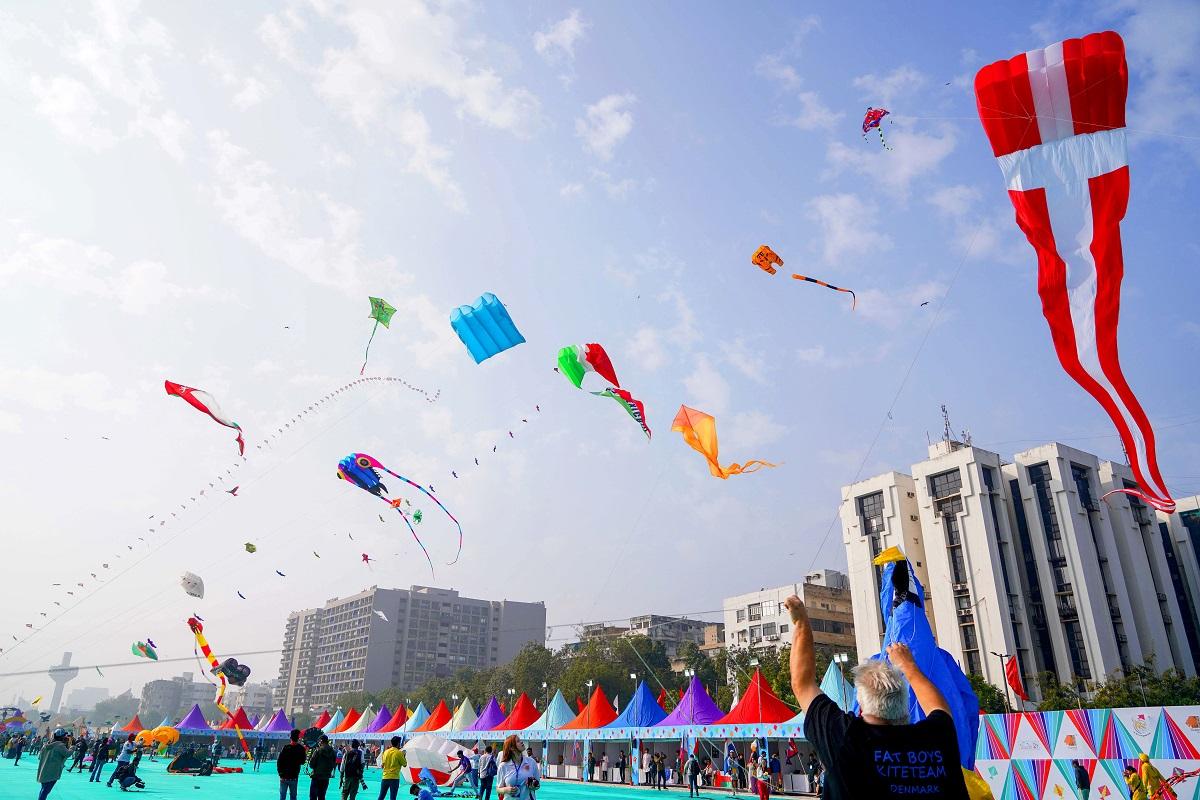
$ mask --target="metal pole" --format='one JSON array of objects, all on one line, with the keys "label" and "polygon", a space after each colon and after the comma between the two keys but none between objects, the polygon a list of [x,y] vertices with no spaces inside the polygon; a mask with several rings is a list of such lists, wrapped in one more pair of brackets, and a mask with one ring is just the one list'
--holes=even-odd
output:
[{"label": "metal pole", "polygon": [[1002,682],[1006,713],[1011,713],[1014,703],[1010,703],[1009,696],[1009,687],[1006,679],[1005,666],[1005,659],[1013,657],[1009,654],[1004,654],[993,651],[988,651],[993,655],[997,656],[1000,667],[1000,676]]}]

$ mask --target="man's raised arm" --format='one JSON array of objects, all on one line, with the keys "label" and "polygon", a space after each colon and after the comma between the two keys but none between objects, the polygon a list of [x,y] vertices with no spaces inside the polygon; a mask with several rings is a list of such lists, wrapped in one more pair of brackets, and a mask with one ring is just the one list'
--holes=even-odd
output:
[{"label": "man's raised arm", "polygon": [[813,635],[805,606],[798,596],[792,595],[783,603],[790,613],[792,624],[792,644],[790,656],[790,673],[792,690],[803,712],[807,710],[809,705],[821,692],[816,676],[816,662]]}]

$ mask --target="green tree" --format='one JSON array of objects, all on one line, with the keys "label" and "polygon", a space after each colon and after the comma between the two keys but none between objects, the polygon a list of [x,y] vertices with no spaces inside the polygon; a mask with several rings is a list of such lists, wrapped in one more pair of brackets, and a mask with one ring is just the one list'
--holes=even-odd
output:
[{"label": "green tree", "polygon": [[[133,696],[131,691],[127,691],[118,696],[99,702],[87,717],[93,721],[103,724],[114,723],[118,727],[128,722],[138,712],[139,700]],[[157,724],[157,720],[150,724]]]},{"label": "green tree", "polygon": [[984,677],[978,674],[973,673],[967,676],[973,690],[978,700],[981,711],[988,713],[1004,713],[1010,710],[1006,701],[1005,693],[994,685],[986,681]]},{"label": "green tree", "polygon": [[1062,684],[1053,672],[1043,672],[1037,674],[1037,679],[1043,700],[1038,705],[1038,710],[1043,711],[1064,710],[1072,708],[1080,708],[1085,706],[1082,694],[1075,687]]}]

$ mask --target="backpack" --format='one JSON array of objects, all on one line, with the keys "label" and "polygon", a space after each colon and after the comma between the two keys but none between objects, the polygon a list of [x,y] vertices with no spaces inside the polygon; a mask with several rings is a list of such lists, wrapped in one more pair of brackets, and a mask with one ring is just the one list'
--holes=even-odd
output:
[{"label": "backpack", "polygon": [[495,754],[490,755],[486,755],[487,761],[483,771],[483,778],[493,778],[497,775],[498,769]]}]

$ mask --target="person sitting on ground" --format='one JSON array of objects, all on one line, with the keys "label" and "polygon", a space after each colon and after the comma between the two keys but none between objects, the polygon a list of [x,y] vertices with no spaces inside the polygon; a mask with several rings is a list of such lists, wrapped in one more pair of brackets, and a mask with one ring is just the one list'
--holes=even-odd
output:
[{"label": "person sitting on ground", "polygon": [[[945,698],[917,666],[907,645],[895,643],[887,648],[887,659],[873,659],[861,663],[853,670],[856,693],[862,717],[844,712],[822,692],[817,681],[813,634],[803,602],[795,594],[784,601],[793,623],[790,669],[792,689],[804,713],[804,736],[814,745],[826,771],[823,796],[835,800],[850,798],[905,798],[918,794],[953,800],[968,800],[955,729]],[[912,725],[909,720],[909,686],[927,718]]]}]

